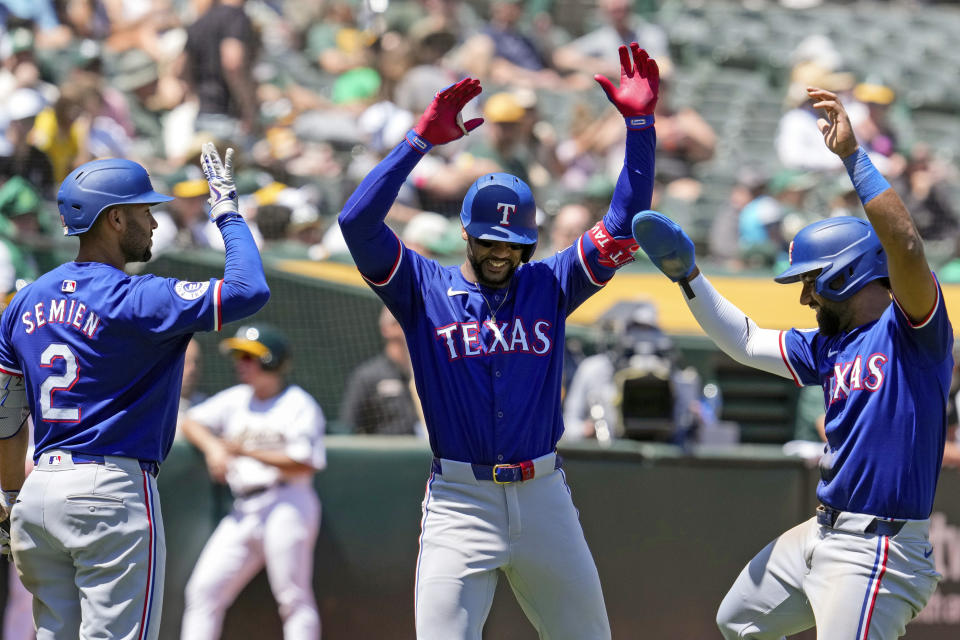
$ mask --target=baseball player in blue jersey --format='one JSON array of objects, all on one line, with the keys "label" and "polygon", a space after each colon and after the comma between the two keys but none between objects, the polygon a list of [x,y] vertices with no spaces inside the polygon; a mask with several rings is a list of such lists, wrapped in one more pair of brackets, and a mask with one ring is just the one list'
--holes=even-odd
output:
[{"label": "baseball player in blue jersey", "polygon": [[[12,551],[17,570],[33,598],[38,640],[57,638],[153,639],[158,638],[166,551],[155,478],[174,438],[184,352],[193,332],[218,330],[222,324],[251,315],[266,303],[269,294],[260,258],[249,229],[238,213],[229,149],[223,164],[212,144],[206,143],[201,156],[210,187],[211,217],[222,232],[226,248],[224,278],[191,283],[148,275],[131,277],[122,270],[127,263],[149,260],[154,222],[149,206],[173,199],[155,192],[142,165],[122,159],[94,160],[71,172],[60,187],[57,203],[66,235],[79,235],[80,246],[76,261],[63,264],[18,292],[0,320],[0,484],[3,490],[4,519],[9,508]],[[35,469],[24,482],[24,450],[27,434],[21,423],[28,413],[35,424]]]},{"label": "baseball player in blue jersey", "polygon": [[610,632],[597,570],[587,546],[554,448],[563,431],[560,392],[566,316],[610,279],[618,267],[632,260],[635,244],[629,232],[630,217],[651,202],[655,139],[652,115],[658,94],[659,72],[655,62],[635,43],[620,48],[621,76],[619,88],[603,77],[596,78],[627,124],[626,157],[610,207],[604,218],[571,246],[542,261],[529,262],[538,238],[533,197],[527,185],[512,175],[497,173],[480,177],[467,192],[461,208],[462,235],[467,244],[465,262],[447,268],[408,249],[383,222],[387,212],[412,168],[434,145],[456,140],[482,123],[482,118],[462,123],[459,111],[482,90],[477,79],[465,79],[439,93],[412,131],[360,184],[339,215],[341,229],[359,270],[404,328],[434,460],[425,495],[415,591],[416,633],[421,640],[480,640],[500,570],[505,574],[527,616],[543,639],[609,639]]},{"label": "baseball player in blue jersey", "polygon": [[926,605],[940,578],[930,554],[929,520],[945,442],[947,396],[951,381],[953,335],[939,284],[928,267],[919,235],[902,201],[858,146],[845,110],[833,93],[811,87],[807,92],[825,114],[818,123],[828,148],[843,160],[870,222],[848,216],[821,220],[801,229],[790,245],[790,267],[774,279],[782,283],[802,282],[800,303],[815,309],[818,329],[781,331],[761,329],[716,291],[696,266],[692,243],[679,226],[657,212],[640,212],[633,221],[634,236],[656,265],[683,288],[687,304],[703,329],[722,349],[738,361],[806,385],[822,386],[826,415],[826,439],[817,494],[820,504],[814,517],[781,535],[748,563],[721,604],[716,621],[726,639],[774,640],[816,626],[818,640],[891,640],[904,634],[906,625]]}]

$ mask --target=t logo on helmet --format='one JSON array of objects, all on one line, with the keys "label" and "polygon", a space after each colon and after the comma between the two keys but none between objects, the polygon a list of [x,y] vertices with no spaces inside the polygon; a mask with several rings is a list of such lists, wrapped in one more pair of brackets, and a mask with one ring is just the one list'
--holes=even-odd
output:
[{"label": "t logo on helmet", "polygon": [[503,226],[509,226],[509,216],[513,214],[516,210],[516,204],[501,203],[497,202],[497,211],[501,213],[502,216],[499,224]]}]

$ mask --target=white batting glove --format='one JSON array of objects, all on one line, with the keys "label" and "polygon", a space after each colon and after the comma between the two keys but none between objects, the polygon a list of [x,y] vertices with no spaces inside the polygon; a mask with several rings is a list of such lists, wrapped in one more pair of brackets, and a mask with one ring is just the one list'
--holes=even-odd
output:
[{"label": "white batting glove", "polygon": [[238,199],[233,176],[233,158],[234,152],[232,148],[227,149],[223,163],[213,142],[207,142],[202,145],[201,158],[201,165],[209,185],[210,195],[208,202],[210,206],[209,216],[212,221],[216,222],[221,216],[229,214],[239,214],[238,205]]}]

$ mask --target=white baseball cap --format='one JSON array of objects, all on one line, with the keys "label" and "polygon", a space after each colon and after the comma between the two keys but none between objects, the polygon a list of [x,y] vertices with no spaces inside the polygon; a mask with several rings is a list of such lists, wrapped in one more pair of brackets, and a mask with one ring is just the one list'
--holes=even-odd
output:
[{"label": "white baseball cap", "polygon": [[15,121],[35,117],[45,108],[46,104],[39,92],[34,89],[28,88],[19,88],[10,95],[6,102],[6,114],[10,121]]}]

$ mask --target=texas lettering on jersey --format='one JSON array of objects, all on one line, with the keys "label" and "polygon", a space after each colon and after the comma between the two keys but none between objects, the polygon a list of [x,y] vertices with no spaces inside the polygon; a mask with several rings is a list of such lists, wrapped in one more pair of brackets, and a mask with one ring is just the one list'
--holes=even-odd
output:
[{"label": "texas lettering on jersey", "polygon": [[883,365],[889,361],[888,356],[882,353],[875,353],[865,358],[859,355],[851,362],[838,362],[834,364],[833,376],[830,381],[829,403],[832,404],[837,401],[846,399],[854,391],[865,391],[875,392],[881,387],[885,379]]},{"label": "texas lettering on jersey", "polygon": [[518,317],[511,321],[495,323],[489,320],[481,324],[489,330],[489,338],[485,342],[480,331],[481,323],[477,321],[457,323],[435,328],[435,334],[445,349],[449,360],[501,353],[530,353],[540,356],[549,354],[554,346],[550,333],[553,324],[543,319],[536,321],[530,326],[526,326],[522,318]]},{"label": "texas lettering on jersey", "polygon": [[87,304],[75,298],[51,298],[48,304],[37,302],[32,309],[23,313],[20,318],[24,333],[31,335],[40,328],[48,324],[57,324],[66,325],[77,330],[89,338],[93,338],[101,324],[101,317],[89,308]]}]

